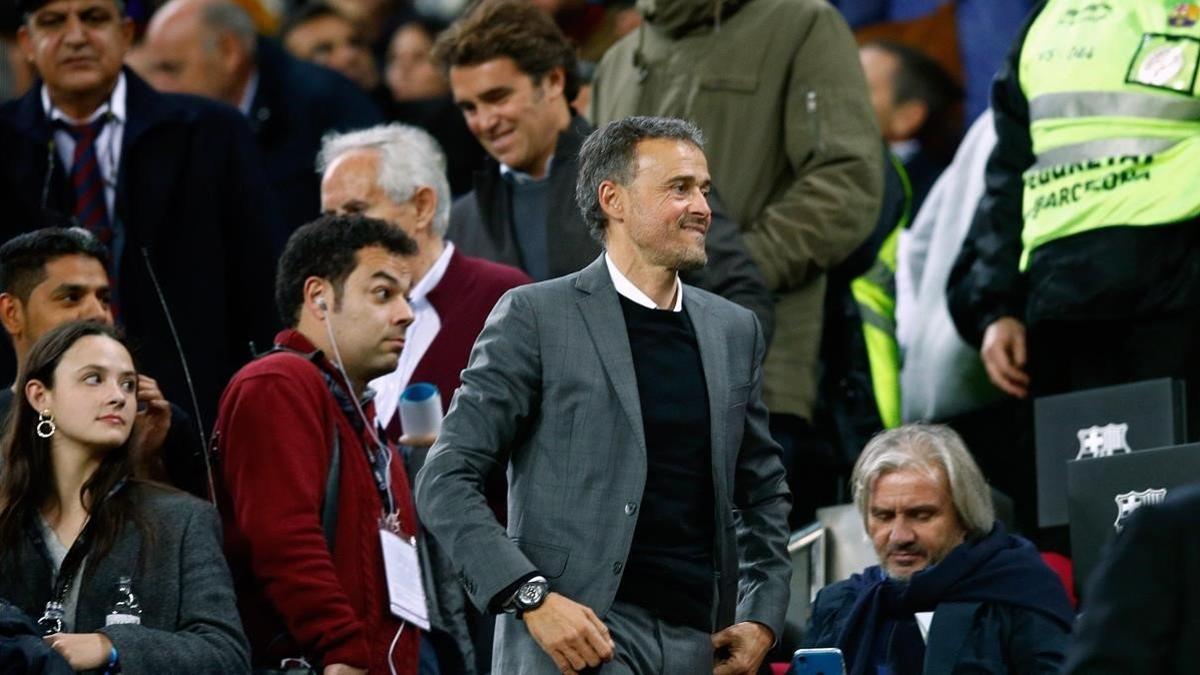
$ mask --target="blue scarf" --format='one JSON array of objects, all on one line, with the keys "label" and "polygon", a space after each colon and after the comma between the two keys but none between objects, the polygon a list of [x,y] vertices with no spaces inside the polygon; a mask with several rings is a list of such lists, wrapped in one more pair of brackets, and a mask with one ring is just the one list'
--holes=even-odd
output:
[{"label": "blue scarf", "polygon": [[843,651],[849,675],[873,675],[874,650],[878,642],[880,629],[914,613],[933,611],[943,602],[979,602],[1011,605],[1040,612],[1070,629],[1074,615],[1060,580],[1044,563],[1035,547],[1025,539],[1008,534],[998,520],[989,534],[965,542],[954,549],[940,562],[916,573],[907,582],[891,579],[878,565],[867,568],[863,574],[850,577],[857,597],[844,630],[838,639],[838,647]]}]

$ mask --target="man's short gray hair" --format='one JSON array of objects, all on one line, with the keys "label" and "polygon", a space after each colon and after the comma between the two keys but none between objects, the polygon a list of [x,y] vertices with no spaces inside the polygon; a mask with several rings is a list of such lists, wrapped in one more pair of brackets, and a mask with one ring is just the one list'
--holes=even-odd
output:
[{"label": "man's short gray hair", "polygon": [[435,139],[424,130],[397,122],[352,132],[327,134],[323,140],[323,146],[317,158],[317,171],[323,174],[338,157],[355,150],[372,150],[380,153],[380,167],[377,183],[391,201],[400,204],[410,201],[420,187],[428,187],[434,190],[437,202],[432,225],[433,232],[440,237],[444,236],[449,225],[451,197],[446,171],[446,159]]},{"label": "man's short gray hair", "polygon": [[704,143],[703,133],[693,123],[678,118],[635,116],[609,122],[589,135],[582,145],[579,157],[579,170],[576,188],[576,202],[593,237],[602,243],[608,220],[599,203],[599,186],[606,181],[612,181],[620,185],[627,185],[633,180],[636,168],[636,146],[643,140],[666,139],[689,142],[702,150]]},{"label": "man's short gray hair", "polygon": [[914,469],[925,472],[936,480],[939,468],[944,472],[950,487],[951,498],[963,525],[970,536],[981,536],[991,531],[995,518],[990,488],[978,466],[967,449],[961,437],[947,426],[917,423],[905,425],[879,433],[869,441],[855,464],[851,478],[854,500],[866,525],[869,513],[870,494],[877,479],[890,472],[907,469]]},{"label": "man's short gray hair", "polygon": [[204,26],[211,31],[214,38],[226,32],[232,33],[235,37],[250,54],[254,54],[256,50],[257,31],[253,21],[247,12],[236,4],[230,1],[213,3],[202,8],[201,16]]}]

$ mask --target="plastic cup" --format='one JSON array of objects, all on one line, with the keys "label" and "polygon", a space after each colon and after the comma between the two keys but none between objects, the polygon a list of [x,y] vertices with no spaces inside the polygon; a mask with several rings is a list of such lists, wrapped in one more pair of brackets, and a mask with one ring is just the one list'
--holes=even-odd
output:
[{"label": "plastic cup", "polygon": [[436,436],[440,431],[443,414],[441,400],[437,386],[431,383],[420,382],[411,384],[402,392],[398,406],[402,430],[405,435],[411,437]]}]

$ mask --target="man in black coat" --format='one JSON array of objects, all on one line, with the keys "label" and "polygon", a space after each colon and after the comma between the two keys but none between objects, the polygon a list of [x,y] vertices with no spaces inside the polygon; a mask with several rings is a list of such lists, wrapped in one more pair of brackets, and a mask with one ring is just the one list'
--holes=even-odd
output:
[{"label": "man in black coat", "polygon": [[1143,673],[1200,673],[1200,588],[1195,584],[1196,570],[1200,568],[1200,538],[1196,534],[1196,523],[1200,521],[1200,486],[1193,486],[1173,492],[1163,503],[1139,508],[1126,522],[1089,583],[1082,614],[1070,648],[1064,673],[1069,675]]},{"label": "man in black coat", "polygon": [[319,177],[314,168],[322,136],[331,131],[346,131],[373,126],[383,121],[372,100],[352,82],[337,72],[293,58],[273,41],[256,37],[253,22],[243,9],[226,0],[174,0],[162,6],[146,29],[146,78],[160,91],[201,95],[237,107],[249,121],[263,159],[265,171],[284,229],[273,234],[275,247],[280,251],[292,231],[319,213]]},{"label": "man in black coat", "polygon": [[[580,88],[573,49],[553,22],[533,8],[513,5],[513,14],[465,18],[445,33],[436,43],[434,57],[449,69],[452,94],[466,117],[467,125],[490,155],[483,170],[476,173],[474,190],[454,203],[447,236],[463,253],[520,268],[538,282],[581,270],[600,255],[602,244],[592,237],[575,200],[579,148],[594,127],[572,113],[569,104]],[[769,345],[774,327],[774,304],[760,272],[747,254],[738,225],[721,213],[719,200],[709,195],[714,214],[706,238],[707,266],[682,276],[683,280],[751,309],[758,318]]]},{"label": "man in black coat", "polygon": [[863,449],[851,477],[854,499],[881,563],[819,591],[805,640],[810,647],[838,647],[845,656],[847,673],[854,675],[882,672],[945,675],[953,673],[1057,673],[1074,616],[1061,582],[1045,564],[1030,542],[1007,533],[995,519],[989,486],[959,436],[947,427],[917,424],[898,427],[879,434]]},{"label": "man in black coat", "polygon": [[[268,236],[274,215],[261,200],[267,191],[249,129],[233,110],[191,97],[161,95],[121,65],[134,29],[116,0],[24,0],[19,42],[26,58],[37,65],[42,79],[22,98],[0,106],[0,197],[7,211],[0,223],[0,241],[42,226],[44,207],[81,217],[110,247],[109,277],[115,289],[116,314],[138,349],[140,365],[157,377],[168,400],[189,401],[189,379],[172,333],[177,333],[203,420],[211,420],[222,386],[238,366],[248,360],[252,341],[261,349],[269,346],[274,323],[270,312],[273,262]],[[9,370],[12,356],[0,358],[0,369]],[[12,372],[3,372],[3,381],[12,381]],[[168,310],[177,330],[169,328]]]}]

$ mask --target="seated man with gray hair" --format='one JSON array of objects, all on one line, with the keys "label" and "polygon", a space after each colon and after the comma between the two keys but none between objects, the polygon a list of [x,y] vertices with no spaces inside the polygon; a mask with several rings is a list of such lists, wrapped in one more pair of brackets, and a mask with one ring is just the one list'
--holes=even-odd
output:
[{"label": "seated man with gray hair", "polygon": [[1056,673],[1061,664],[1074,614],[1062,585],[1029,541],[1007,533],[995,517],[988,484],[959,436],[946,426],[913,424],[879,433],[866,446],[853,469],[851,489],[881,564],[823,589],[817,596],[805,645],[841,648],[849,675],[970,672],[993,673]]}]

